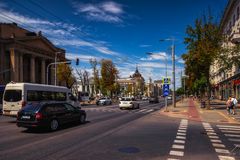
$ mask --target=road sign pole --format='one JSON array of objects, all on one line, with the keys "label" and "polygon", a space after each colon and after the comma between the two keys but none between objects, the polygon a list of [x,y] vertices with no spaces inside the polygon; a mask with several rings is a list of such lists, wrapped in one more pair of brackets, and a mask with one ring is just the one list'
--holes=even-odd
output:
[{"label": "road sign pole", "polygon": [[169,111],[167,109],[167,97],[169,94],[169,81],[165,79],[167,79],[168,78],[164,78],[163,83],[164,81],[163,86],[163,95],[165,98],[165,112]]}]

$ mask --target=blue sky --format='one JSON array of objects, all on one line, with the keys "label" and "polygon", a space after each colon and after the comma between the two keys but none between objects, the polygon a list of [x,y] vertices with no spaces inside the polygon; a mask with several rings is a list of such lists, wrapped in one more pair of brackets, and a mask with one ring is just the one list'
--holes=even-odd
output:
[{"label": "blue sky", "polygon": [[[0,0],[0,22],[16,22],[20,26],[36,32],[41,30],[44,36],[50,40],[56,45],[66,50],[66,57],[73,60],[80,58],[80,66],[75,66],[73,61],[72,68],[85,69],[91,71],[89,64],[89,58],[95,58],[100,61],[103,58],[112,60],[118,68],[120,77],[129,77],[135,70],[137,64],[139,69],[147,82],[150,76],[153,80],[160,79],[165,75],[165,61],[164,56],[167,56],[168,66],[168,76],[171,77],[172,70],[171,51],[170,52],[171,41],[160,42],[159,39],[175,38],[176,54],[176,77],[177,87],[181,86],[179,84],[180,73],[184,68],[184,63],[180,58],[182,54],[187,52],[183,42],[187,25],[193,25],[195,19],[206,13],[210,7],[213,14],[219,21],[228,0],[121,0],[111,1],[83,0],[25,0]],[[146,52],[156,53],[151,56],[147,56]]]}]

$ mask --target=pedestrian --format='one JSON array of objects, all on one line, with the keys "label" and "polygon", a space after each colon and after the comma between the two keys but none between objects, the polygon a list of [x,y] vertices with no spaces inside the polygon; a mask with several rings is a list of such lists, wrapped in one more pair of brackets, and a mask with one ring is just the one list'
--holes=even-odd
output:
[{"label": "pedestrian", "polygon": [[230,96],[227,101],[226,103],[228,114],[231,114],[232,102],[232,97]]},{"label": "pedestrian", "polygon": [[237,107],[238,102],[236,98],[235,97],[234,95],[231,100],[233,104],[232,113],[234,116],[236,114],[235,110]]}]

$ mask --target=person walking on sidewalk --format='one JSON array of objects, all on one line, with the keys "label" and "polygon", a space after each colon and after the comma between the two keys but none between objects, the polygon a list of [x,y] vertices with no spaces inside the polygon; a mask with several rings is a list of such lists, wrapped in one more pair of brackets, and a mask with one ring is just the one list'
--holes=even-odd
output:
[{"label": "person walking on sidewalk", "polygon": [[235,97],[234,95],[231,100],[233,104],[232,113],[233,115],[236,114],[235,110],[237,107],[238,102],[236,98]]},{"label": "person walking on sidewalk", "polygon": [[232,101],[232,97],[230,96],[227,101],[226,103],[228,114],[231,114],[232,109],[233,105]]}]

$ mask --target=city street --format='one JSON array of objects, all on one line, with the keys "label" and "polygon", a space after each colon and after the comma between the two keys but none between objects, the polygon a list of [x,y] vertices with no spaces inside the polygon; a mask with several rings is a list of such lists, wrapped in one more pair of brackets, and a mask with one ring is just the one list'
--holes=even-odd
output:
[{"label": "city street", "polygon": [[[37,131],[30,131],[23,128],[16,127],[15,118],[0,116],[0,155],[1,159],[6,159],[10,160],[17,159],[46,159],[78,159],[89,160],[96,159],[100,160],[113,159],[149,159],[154,160],[169,159],[192,159],[197,160],[203,159],[207,160],[228,159],[238,159],[237,155],[231,155],[230,152],[234,147],[234,145],[240,144],[239,138],[240,136],[240,124],[235,124],[213,123],[204,122],[199,118],[191,119],[166,116],[169,114],[163,112],[164,103],[152,104],[148,104],[148,102],[141,102],[140,109],[132,110],[119,110],[118,105],[104,106],[83,106],[87,113],[87,123],[80,125],[76,124],[69,126],[65,126],[61,129],[55,132]],[[184,102],[188,105],[188,100]],[[190,113],[194,114],[191,109]]]}]

